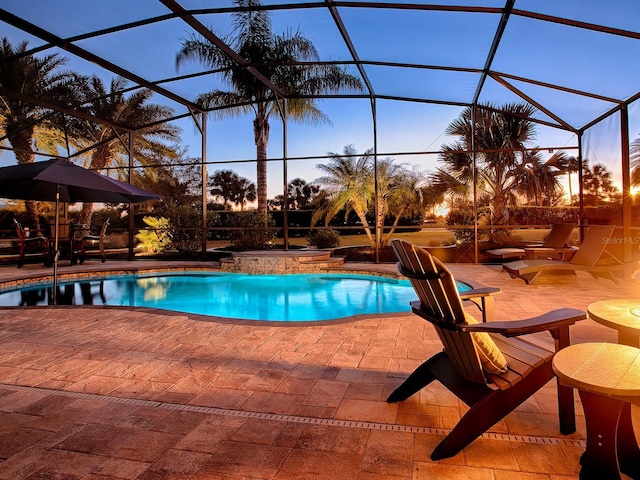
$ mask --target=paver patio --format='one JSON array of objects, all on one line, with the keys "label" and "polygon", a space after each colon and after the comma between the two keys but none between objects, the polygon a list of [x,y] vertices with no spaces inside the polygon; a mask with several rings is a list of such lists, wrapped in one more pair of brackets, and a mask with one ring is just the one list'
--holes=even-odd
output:
[{"label": "paver patio", "polygon": [[[454,425],[466,407],[440,385],[433,384],[403,403],[386,404],[386,396],[420,363],[442,347],[427,323],[410,314],[360,317],[328,323],[283,325],[209,318],[169,312],[111,307],[68,307],[0,308],[0,479],[203,479],[429,479],[556,480],[577,478],[585,438],[583,410],[578,406],[578,433],[563,437],[558,431],[555,383],[551,382],[459,455],[433,463],[428,456],[443,434]],[[456,275],[503,288],[496,300],[496,319],[526,318],[560,306],[582,308],[601,299],[640,297],[640,282],[630,280],[619,283],[578,275],[546,275],[530,286],[512,279],[497,266],[450,265]],[[616,341],[616,332],[587,319],[572,328],[572,342]],[[89,262],[82,269],[158,267],[164,263],[110,261],[103,265]],[[0,267],[0,282],[43,272],[43,268]],[[395,271],[395,265],[349,265],[350,269]],[[634,423],[640,427],[640,409],[633,407]],[[183,265],[190,267],[208,265],[198,262]]]}]

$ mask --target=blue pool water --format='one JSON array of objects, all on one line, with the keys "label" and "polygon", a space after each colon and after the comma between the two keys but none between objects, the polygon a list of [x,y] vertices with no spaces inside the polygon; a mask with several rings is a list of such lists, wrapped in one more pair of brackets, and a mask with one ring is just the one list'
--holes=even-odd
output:
[{"label": "blue pool water", "polygon": [[[194,273],[115,276],[98,280],[86,280],[69,283],[59,282],[58,287],[57,304],[98,304],[157,308],[182,312],[240,319],[278,321],[312,321],[342,318],[360,314],[372,314],[410,311],[409,302],[416,299],[416,294],[408,281],[377,276],[338,274],[252,275],[230,273],[204,272]],[[50,285],[39,285],[18,290],[0,293],[0,305],[46,305],[50,303],[52,289]],[[458,282],[459,290],[470,289],[468,285]]]}]

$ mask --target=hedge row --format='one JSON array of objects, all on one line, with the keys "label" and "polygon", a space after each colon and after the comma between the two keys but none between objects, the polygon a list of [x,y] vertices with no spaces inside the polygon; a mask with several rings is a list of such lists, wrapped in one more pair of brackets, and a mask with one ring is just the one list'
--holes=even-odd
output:
[{"label": "hedge row", "polygon": [[[579,223],[579,207],[533,207],[532,206],[510,208],[510,223],[514,225],[547,225],[570,222]],[[622,205],[602,205],[600,206],[585,206],[583,218],[592,224],[609,224],[622,225]],[[451,210],[446,221],[449,225],[473,223],[473,218],[469,209]],[[631,213],[632,225],[640,226],[640,205],[633,205]]]}]

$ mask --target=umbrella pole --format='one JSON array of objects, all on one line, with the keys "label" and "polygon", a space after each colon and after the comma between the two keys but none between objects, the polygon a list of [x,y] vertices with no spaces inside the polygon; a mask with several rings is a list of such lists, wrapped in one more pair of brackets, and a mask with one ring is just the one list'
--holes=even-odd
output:
[{"label": "umbrella pole", "polygon": [[54,247],[53,270],[53,305],[57,305],[57,276],[59,253],[59,191],[60,187],[58,183],[56,186],[55,219],[55,234]]}]

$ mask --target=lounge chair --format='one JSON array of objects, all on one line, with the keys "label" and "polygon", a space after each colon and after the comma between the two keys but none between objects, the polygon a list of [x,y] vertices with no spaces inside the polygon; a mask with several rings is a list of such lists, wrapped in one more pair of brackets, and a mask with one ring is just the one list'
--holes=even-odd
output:
[{"label": "lounge chair", "polygon": [[42,235],[29,236],[22,226],[19,221],[14,218],[13,220],[19,243],[19,257],[17,266],[20,268],[24,265],[26,253],[30,248],[31,245],[37,245],[38,249],[42,254],[43,262],[45,266],[51,266],[51,257],[50,246],[48,238]]},{"label": "lounge chair", "polygon": [[[584,311],[567,308],[556,310],[534,318],[496,322],[479,323],[464,310],[451,273],[444,264],[423,249],[403,240],[395,239],[391,243],[399,261],[397,269],[411,281],[419,299],[411,303],[413,312],[433,324],[444,349],[418,367],[388,398],[388,402],[403,401],[436,379],[470,407],[450,433],[439,443],[432,453],[431,458],[437,460],[455,455],[508,414],[553,378],[552,359],[556,352],[570,344],[569,326],[587,317]],[[564,434],[575,432],[575,414],[572,389],[558,385],[560,431]],[[552,342],[538,336],[526,335],[546,331],[551,334]]]},{"label": "lounge chair", "polygon": [[559,223],[553,225],[548,235],[542,244],[533,244],[522,247],[508,247],[486,250],[485,252],[489,257],[502,260],[514,258],[520,259],[525,257],[536,258],[540,256],[558,256],[563,259],[569,259],[572,254],[576,251],[568,246],[569,239],[576,225],[575,223]]},{"label": "lounge chair", "polygon": [[[616,225],[592,225],[588,229],[582,242],[570,261],[564,261],[552,259],[527,259],[510,262],[503,264],[503,270],[507,271],[512,278],[521,278],[528,284],[532,283],[539,274],[546,271],[567,272],[586,271],[596,278],[608,278],[617,283],[619,276],[624,276],[631,265],[622,262],[612,255],[605,251]],[[636,267],[639,263],[633,262]]]}]

